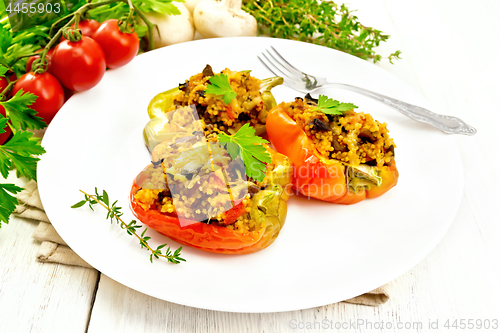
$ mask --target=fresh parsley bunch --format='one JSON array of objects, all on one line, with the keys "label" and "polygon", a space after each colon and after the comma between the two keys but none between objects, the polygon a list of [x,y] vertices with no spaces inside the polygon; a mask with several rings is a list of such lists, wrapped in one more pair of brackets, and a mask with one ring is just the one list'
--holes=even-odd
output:
[{"label": "fresh parsley bunch", "polygon": [[[5,110],[5,117],[0,113],[0,134],[5,133],[6,126],[10,127],[13,133],[11,139],[4,144],[0,146],[0,174],[6,179],[10,169],[14,167],[17,173],[17,177],[25,177],[28,179],[36,179],[36,165],[39,158],[37,157],[45,152],[38,139],[33,137],[33,133],[24,130],[29,129],[33,130],[44,128],[46,125],[42,118],[36,116],[36,112],[28,107],[35,102],[37,96],[30,93],[24,93],[21,88],[12,98],[4,101],[0,99],[0,109]],[[18,202],[14,195],[24,189],[12,184],[0,183],[0,224],[9,222],[9,217],[14,210]],[[0,77],[3,77],[8,69],[0,65]]]},{"label": "fresh parsley bunch", "polygon": [[[12,98],[7,97],[13,83],[0,90],[0,109],[5,115],[0,114],[0,134],[5,133],[5,127],[9,126],[13,134],[7,142],[0,145],[0,174],[6,179],[11,168],[15,168],[17,176],[36,180],[36,165],[40,157],[45,151],[38,138],[33,137],[33,133],[25,130],[37,130],[46,127],[45,123],[30,106],[35,102],[37,96],[19,90]],[[89,2],[98,3],[103,0],[64,0],[60,16],[64,19],[43,22],[45,23],[14,33],[11,28],[4,3],[0,0],[0,77],[4,77],[10,69],[19,77],[25,73],[26,61],[28,57],[38,50],[46,46],[53,35],[51,29],[56,27],[56,31],[69,20],[71,14]],[[0,183],[0,224],[9,222],[9,218],[18,203],[15,195],[24,189],[13,184]],[[90,17],[102,22],[109,19],[120,18],[130,10],[126,2],[118,0],[114,3],[104,4],[89,11]],[[143,12],[153,12],[170,15],[177,15],[181,13],[171,2],[183,0],[131,0],[133,4]],[[138,26],[139,36],[144,36],[147,28]]]}]

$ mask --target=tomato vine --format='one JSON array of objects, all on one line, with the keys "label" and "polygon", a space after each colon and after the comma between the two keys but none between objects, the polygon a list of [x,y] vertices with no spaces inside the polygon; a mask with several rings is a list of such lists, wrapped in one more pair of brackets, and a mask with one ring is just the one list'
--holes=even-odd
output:
[{"label": "tomato vine", "polygon": [[[12,31],[4,4],[0,0],[0,174],[6,179],[10,169],[16,168],[18,177],[24,176],[28,179],[36,179],[36,165],[39,158],[45,151],[40,144],[40,139],[35,137],[29,130],[38,130],[43,129],[59,109],[64,101],[64,93],[60,82],[64,84],[66,90],[79,90],[72,80],[61,80],[61,70],[54,72],[49,67],[54,65],[53,53],[60,44],[72,42],[71,46],[89,44],[104,56],[104,52],[97,42],[84,35],[79,27],[80,22],[93,19],[101,22],[112,19],[119,19],[119,30],[124,34],[133,34],[134,48],[127,55],[126,59],[121,58],[117,68],[129,61],[136,55],[139,48],[138,38],[148,35],[147,49],[153,49],[153,32],[154,26],[143,13],[154,12],[169,15],[180,15],[179,10],[171,4],[172,0],[67,0],[64,4],[61,18],[17,32]],[[0,183],[0,224],[9,222],[10,216],[18,203],[15,195],[24,189],[13,184]],[[99,74],[93,78],[94,82],[85,86],[81,91],[96,84],[103,75]],[[56,54],[56,60],[61,57],[62,51]],[[101,70],[102,74],[106,67],[106,62]],[[139,20],[146,26],[138,25]]]}]

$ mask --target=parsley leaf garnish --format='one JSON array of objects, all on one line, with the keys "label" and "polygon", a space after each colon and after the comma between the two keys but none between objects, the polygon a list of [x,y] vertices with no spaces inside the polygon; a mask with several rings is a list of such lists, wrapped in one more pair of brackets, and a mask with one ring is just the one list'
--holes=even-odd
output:
[{"label": "parsley leaf garnish", "polygon": [[350,110],[354,108],[358,108],[357,106],[351,103],[340,103],[339,101],[331,99],[324,95],[319,95],[318,102],[318,106],[312,110],[318,110],[326,114],[337,115],[342,115],[342,112]]},{"label": "parsley leaf garnish", "polygon": [[32,156],[35,155],[40,155],[46,152],[42,146],[41,146],[39,141],[32,137],[34,133],[28,132],[22,132],[18,131],[14,135],[8,142],[3,145],[0,145],[0,172],[4,178],[7,178],[9,170],[13,165],[16,169],[17,173],[17,177],[23,176],[29,179],[36,179],[36,165],[39,158]]},{"label": "parsley leaf garnish", "polygon": [[10,194],[17,194],[24,189],[12,184],[8,184],[0,183],[0,229],[1,227],[1,222],[8,224],[10,215],[15,209],[18,203],[17,198]]},{"label": "parsley leaf garnish", "polygon": [[22,88],[8,101],[0,102],[0,105],[4,107],[6,111],[11,123],[14,128],[23,130],[28,129],[41,129],[47,126],[41,117],[36,116],[37,112],[34,110],[27,107],[31,105],[37,100],[37,96],[28,92],[24,93]]},{"label": "parsley leaf garnish", "polygon": [[255,135],[255,129],[251,127],[246,123],[233,135],[228,135],[224,133],[219,133],[219,142],[226,143],[227,150],[233,159],[240,156],[244,162],[246,175],[250,178],[260,182],[264,179],[266,172],[266,167],[265,163],[271,163],[271,157],[266,148],[259,143],[269,143],[267,140]]},{"label": "parsley leaf garnish", "polygon": [[209,94],[219,95],[223,95],[223,100],[225,104],[229,104],[237,95],[230,85],[229,79],[227,75],[221,73],[213,76],[209,80],[210,84],[206,88],[205,92]]}]

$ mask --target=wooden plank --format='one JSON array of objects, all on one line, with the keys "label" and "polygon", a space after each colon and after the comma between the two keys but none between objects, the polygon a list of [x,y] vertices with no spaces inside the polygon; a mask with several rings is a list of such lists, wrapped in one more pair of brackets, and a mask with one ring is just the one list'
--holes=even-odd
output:
[{"label": "wooden plank", "polygon": [[[36,221],[26,220],[12,217],[9,225],[4,225],[0,230],[0,332],[85,332],[87,327],[98,274],[96,270],[92,269],[54,264],[43,264],[36,261],[36,254],[40,244],[32,239],[33,232],[37,225]],[[12,173],[5,182],[14,182],[20,186],[24,184],[23,180],[16,180]]]}]

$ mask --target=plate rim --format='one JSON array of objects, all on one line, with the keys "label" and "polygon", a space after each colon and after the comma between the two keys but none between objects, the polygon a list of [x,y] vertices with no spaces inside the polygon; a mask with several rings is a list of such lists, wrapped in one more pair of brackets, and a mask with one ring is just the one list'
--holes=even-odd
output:
[{"label": "plate rim", "polygon": [[[423,260],[440,242],[446,234],[456,217],[463,198],[464,179],[463,162],[460,157],[461,164],[458,165],[460,175],[458,187],[460,190],[460,200],[454,202],[453,212],[450,216],[449,221],[445,224],[441,225],[440,233],[434,234],[433,241],[428,243],[424,248],[419,251],[419,255],[415,255],[413,260],[405,261],[405,265],[401,265],[390,274],[381,274],[384,276],[389,275],[394,276],[389,279],[381,277],[378,280],[389,280],[381,283],[377,282],[370,283],[373,287],[365,286],[366,291],[352,297],[359,296],[395,279],[415,266]],[[107,276],[123,285],[152,297],[183,305],[210,310],[240,313],[261,313],[284,312],[312,308],[327,305],[341,301],[346,299],[340,299],[329,301],[323,304],[307,305],[303,307],[290,306],[289,308],[283,307],[283,309],[273,310],[255,311],[205,307],[198,304],[194,304],[177,299],[168,299],[151,294],[143,288],[131,287],[120,277],[113,277],[103,272],[99,267],[93,266]],[[427,102],[428,102],[419,92],[393,74],[378,66],[340,51],[332,49],[327,49],[332,52],[339,52],[356,60],[367,63],[375,68],[382,71],[392,79],[397,81],[404,86],[404,89],[409,90]],[[204,39],[202,40],[197,40],[171,46],[171,47],[182,48],[186,45],[199,44],[213,42],[215,40]],[[237,40],[250,38],[255,39],[271,39],[276,40],[276,38],[264,37],[227,37],[218,40]],[[279,40],[286,43],[299,43],[315,47],[326,49],[325,47],[309,43],[282,39]],[[47,189],[44,181],[39,183],[40,197],[42,201]],[[462,156],[455,139],[453,141],[453,147],[458,157]],[[39,170],[43,170],[44,162],[43,155],[41,161],[42,168],[37,168],[37,177],[39,174]],[[81,254],[77,254],[87,261],[87,253]],[[138,57],[146,57],[150,52],[138,56]],[[50,125],[46,132],[51,136]],[[57,230],[57,222],[54,226]],[[50,207],[48,214],[50,217]],[[42,146],[44,142],[42,139]],[[43,177],[37,179],[43,179]]]}]

